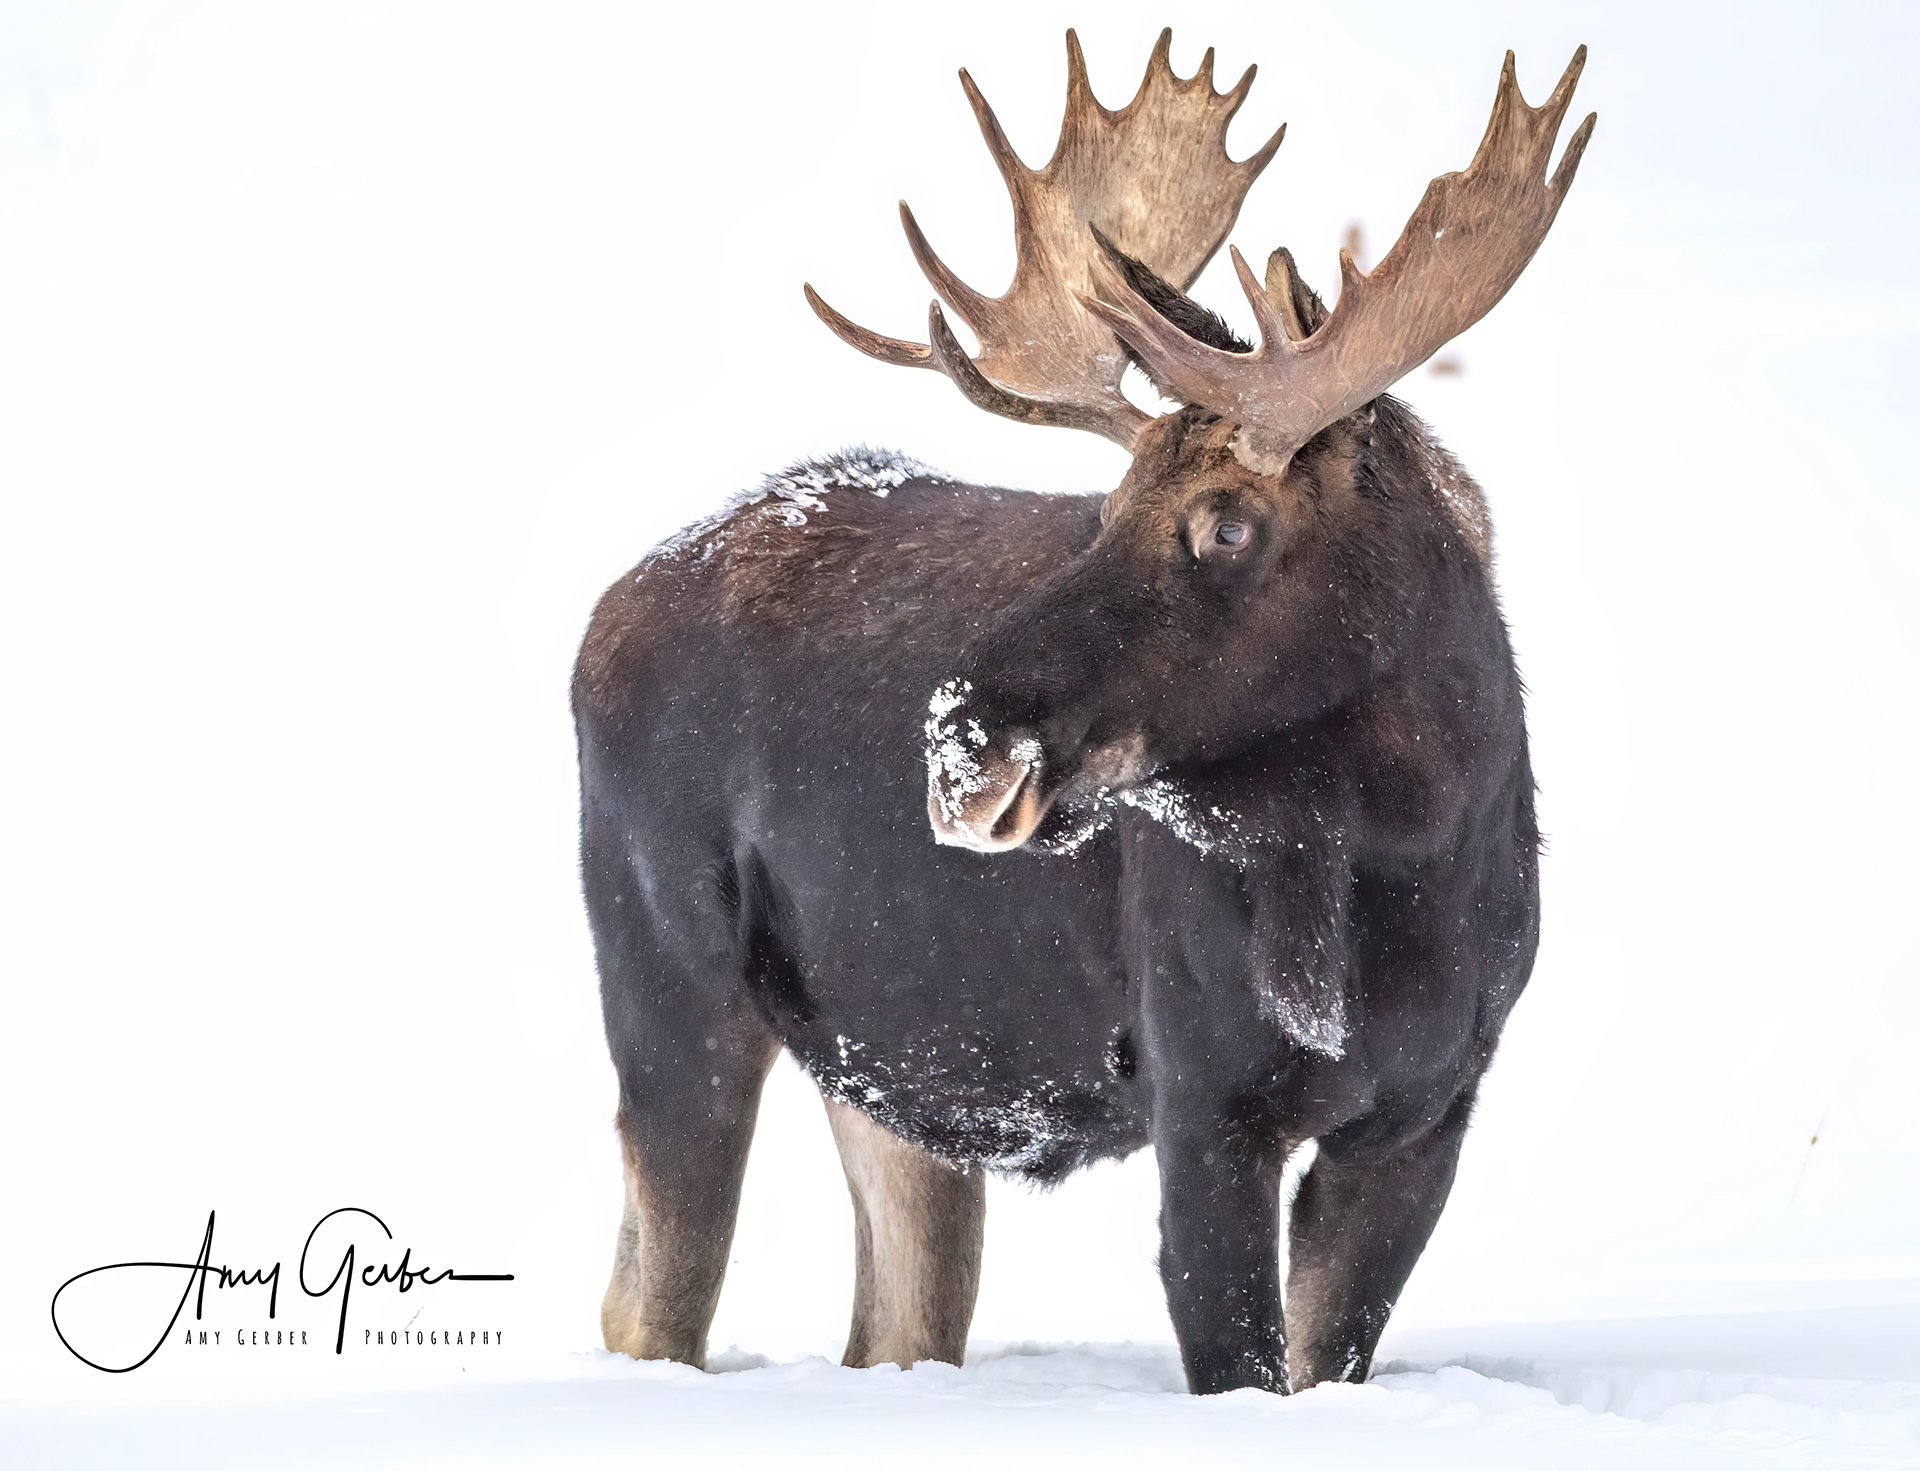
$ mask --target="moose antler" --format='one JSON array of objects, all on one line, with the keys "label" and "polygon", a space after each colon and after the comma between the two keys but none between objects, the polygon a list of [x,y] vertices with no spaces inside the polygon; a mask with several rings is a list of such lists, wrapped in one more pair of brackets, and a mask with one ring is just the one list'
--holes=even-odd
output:
[{"label": "moose antler", "polygon": [[1236,164],[1224,151],[1225,130],[1249,92],[1254,66],[1225,94],[1213,91],[1211,48],[1193,78],[1179,79],[1170,66],[1171,30],[1161,32],[1136,97],[1117,113],[1101,106],[1091,89],[1077,36],[1068,30],[1068,97],[1059,140],[1050,161],[1037,172],[1022,163],[966,70],[960,79],[1013,200],[1017,261],[1012,287],[999,298],[984,296],[966,285],[936,256],[903,201],[900,215],[914,256],[936,291],[971,328],[981,344],[978,359],[969,359],[949,328],[937,300],[929,309],[929,345],[885,337],[854,324],[805,287],[813,311],[844,341],[883,362],[942,370],[981,408],[1024,421],[1092,430],[1129,447],[1148,420],[1119,390],[1128,355],[1111,330],[1083,307],[1104,257],[1094,230],[1182,290],[1190,284],[1225,239],[1250,185],[1276,154],[1284,126],[1252,157]]},{"label": "moose antler", "polygon": [[1513,285],[1544,239],[1567,192],[1596,120],[1590,114],[1575,132],[1550,180],[1544,173],[1587,54],[1580,47],[1545,105],[1531,108],[1518,90],[1512,52],[1507,53],[1488,129],[1469,168],[1433,179],[1396,245],[1371,273],[1361,272],[1346,249],[1340,252],[1341,291],[1334,311],[1309,334],[1296,309],[1298,282],[1289,253],[1274,252],[1263,287],[1236,249],[1232,260],[1259,327],[1262,343],[1251,353],[1222,352],[1185,334],[1147,303],[1112,259],[1101,261],[1097,283],[1104,298],[1082,298],[1134,350],[1164,391],[1241,424],[1236,450],[1256,469],[1276,474],[1312,435],[1375,397],[1485,315]]}]

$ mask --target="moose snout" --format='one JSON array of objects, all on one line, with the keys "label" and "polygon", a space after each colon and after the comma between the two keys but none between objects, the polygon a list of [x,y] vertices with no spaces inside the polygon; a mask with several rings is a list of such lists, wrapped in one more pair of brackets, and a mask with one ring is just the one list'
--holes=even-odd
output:
[{"label": "moose snout", "polygon": [[938,843],[989,853],[1018,848],[1031,837],[1045,815],[1048,804],[1042,792],[1041,759],[1037,742],[1015,741],[1006,752],[985,749],[965,754],[963,760],[929,763],[928,816]]},{"label": "moose snout", "polygon": [[1043,755],[1041,742],[1006,718],[1003,702],[977,689],[971,678],[953,678],[940,685],[930,698],[925,728],[929,820],[936,842],[983,852],[1000,852],[1025,844],[1043,820],[1049,802],[1043,794]]}]

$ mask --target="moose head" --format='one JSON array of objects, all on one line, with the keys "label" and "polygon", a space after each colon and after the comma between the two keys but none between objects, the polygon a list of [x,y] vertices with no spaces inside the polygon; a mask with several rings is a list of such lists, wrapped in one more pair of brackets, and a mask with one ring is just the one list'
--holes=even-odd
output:
[{"label": "moose head", "polygon": [[[1225,94],[1213,90],[1211,50],[1191,79],[1174,75],[1163,31],[1136,97],[1118,112],[1099,104],[1070,30],[1066,112],[1053,158],[1038,171],[1023,165],[967,72],[960,79],[1012,197],[1018,266],[1007,293],[987,298],[960,281],[934,253],[904,203],[901,218],[918,265],[980,342],[970,358],[933,301],[925,345],[882,336],[852,323],[806,287],[811,307],[840,338],[885,363],[941,370],[977,406],[1020,421],[1094,431],[1128,448],[1133,464],[1103,505],[1098,537],[985,629],[932,697],[928,727],[929,818],[939,841],[989,852],[1019,847],[1040,832],[1049,814],[1133,789],[1167,767],[1227,760],[1281,730],[1338,708],[1391,666],[1412,612],[1401,572],[1419,562],[1438,507],[1394,492],[1413,473],[1444,496],[1450,460],[1385,392],[1498,303],[1538,249],[1566,194],[1595,121],[1587,116],[1549,177],[1546,170],[1586,55],[1581,47],[1542,107],[1525,103],[1508,53],[1486,133],[1469,167],[1433,180],[1392,250],[1368,273],[1342,250],[1340,294],[1330,311],[1302,281],[1287,250],[1276,250],[1259,278],[1236,248],[1230,254],[1260,336],[1250,345],[1184,294],[1229,233],[1249,186],[1278,151],[1284,127],[1244,163],[1227,157],[1223,136],[1253,82],[1253,67]],[[1179,409],[1152,417],[1121,392],[1131,362]],[[1450,534],[1484,558],[1484,523],[1455,511]]]}]

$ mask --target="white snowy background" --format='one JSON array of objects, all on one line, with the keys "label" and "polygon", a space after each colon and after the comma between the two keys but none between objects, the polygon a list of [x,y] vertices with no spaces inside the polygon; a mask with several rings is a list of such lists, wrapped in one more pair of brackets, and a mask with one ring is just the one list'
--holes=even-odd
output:
[{"label": "white snowy background", "polygon": [[[1905,4],[1182,3],[891,5],[283,4],[12,0],[0,10],[0,935],[1,1463],[90,1464],[723,1464],[1275,1462],[1306,1466],[1914,1465],[1920,1458],[1920,951],[1913,924],[1919,503],[1913,466],[1920,231],[1910,92],[1917,12]],[[961,476],[1046,489],[1105,489],[1123,463],[1102,441],[989,419],[934,376],[881,369],[831,339],[802,303],[803,278],[860,321],[913,336],[928,300],[892,214],[901,194],[961,274],[994,290],[1011,268],[1007,205],[952,74],[969,65],[1026,156],[1044,158],[1059,118],[1065,26],[1079,25],[1099,95],[1117,106],[1167,20],[1183,73],[1216,44],[1223,76],[1263,68],[1232,143],[1244,155],[1284,119],[1290,136],[1233,232],[1250,256],[1284,241],[1323,287],[1351,221],[1382,251],[1430,178],[1469,159],[1507,47],[1536,99],[1583,40],[1598,132],[1555,233],[1506,303],[1456,347],[1466,371],[1402,389],[1486,485],[1497,518],[1499,579],[1529,688],[1547,854],[1545,944],[1480,1108],[1453,1201],[1388,1333],[1375,1381],[1297,1397],[1184,1398],[1155,1272],[1151,1159],[1094,1169],[1045,1196],[996,1182],[970,1367],[843,1372],[851,1219],[817,1098],[790,1068],[769,1085],[715,1345],[718,1376],[597,1355],[597,1315],[619,1202],[613,1099],[575,873],[567,665],[593,598],[656,538],[791,459],[861,441],[894,445]],[[46,1304],[66,1276],[112,1260],[189,1257],[218,1206],[217,1261],[290,1258],[318,1215],[368,1205],[429,1263],[518,1274],[429,1311],[506,1328],[501,1350],[166,1351],[135,1375],[101,1376],[59,1349]],[[366,1292],[354,1325],[399,1327],[416,1308]],[[1242,319],[1230,271],[1216,262],[1198,294]]]}]

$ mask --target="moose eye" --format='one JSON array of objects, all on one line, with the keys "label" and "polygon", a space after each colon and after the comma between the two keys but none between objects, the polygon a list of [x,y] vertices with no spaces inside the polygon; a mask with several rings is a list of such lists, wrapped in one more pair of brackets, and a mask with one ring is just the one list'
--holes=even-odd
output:
[{"label": "moose eye", "polygon": [[1201,563],[1211,563],[1224,570],[1250,565],[1256,560],[1252,555],[1262,536],[1260,524],[1237,507],[1221,507],[1226,513],[1202,511],[1188,524],[1185,534],[1191,557]]}]

